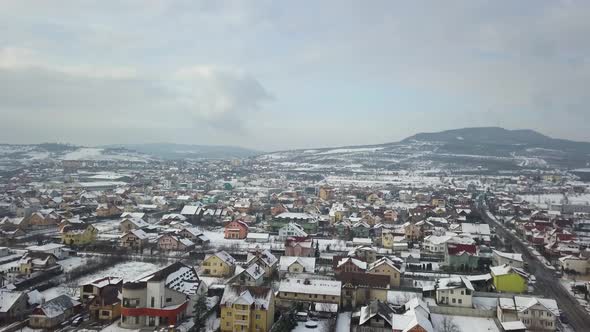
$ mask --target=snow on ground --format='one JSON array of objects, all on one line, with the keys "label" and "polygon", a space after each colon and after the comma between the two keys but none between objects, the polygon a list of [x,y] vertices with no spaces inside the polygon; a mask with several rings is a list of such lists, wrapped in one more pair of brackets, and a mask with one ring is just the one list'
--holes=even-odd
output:
[{"label": "snow on ground", "polygon": [[72,283],[67,285],[63,284],[46,290],[41,292],[47,301],[63,294],[67,294],[72,292],[70,287],[76,286],[105,277],[117,277],[122,278],[126,281],[136,280],[143,276],[153,272],[166,265],[167,264],[157,264],[146,262],[132,261],[115,265],[104,270],[77,279]]},{"label": "snow on ground", "polygon": [[120,321],[118,320],[113,323],[100,331],[103,332],[138,332],[141,330],[137,329],[133,330],[134,329],[125,329],[120,327],[119,325]]},{"label": "snow on ground", "polygon": [[118,235],[119,231],[120,219],[108,219],[101,221],[93,224],[93,225],[99,232],[100,233],[117,233]]},{"label": "snow on ground", "polygon": [[342,312],[338,314],[335,331],[338,332],[348,332],[350,331],[351,317],[352,312]]},{"label": "snow on ground", "polygon": [[317,155],[323,155],[332,154],[345,153],[366,152],[373,152],[384,149],[381,147],[372,147],[370,148],[344,148],[328,150],[323,152],[317,153]]},{"label": "snow on ground", "polygon": [[64,160],[83,160],[92,159],[97,157],[101,155],[103,151],[103,149],[95,148],[81,148],[74,151],[65,154],[63,157]]},{"label": "snow on ground", "polygon": [[563,199],[564,201],[564,195],[560,193],[548,193],[546,194],[542,194],[536,195],[534,194],[518,195],[519,198],[533,204],[538,203],[560,203]]},{"label": "snow on ground", "polygon": [[305,326],[306,322],[297,322],[297,326],[291,331],[294,332],[305,332],[309,331],[322,332],[329,332],[329,321],[325,320],[319,320],[314,322],[317,323],[317,327],[309,327],[309,328]]},{"label": "snow on ground", "polygon": [[218,330],[221,324],[220,318],[217,317],[217,313],[218,312],[214,311],[207,317],[207,319],[205,323],[205,331],[209,332],[216,331]]},{"label": "snow on ground", "polygon": [[431,314],[431,319],[434,327],[436,331],[441,331],[443,319],[448,316],[457,326],[459,331],[464,332],[473,331],[474,329],[479,332],[481,331],[498,332],[500,331],[496,325],[493,318],[474,317],[460,316],[456,316],[437,314]]},{"label": "snow on ground", "polygon": [[70,257],[63,260],[58,261],[57,263],[62,266],[64,273],[67,273],[78,267],[83,265],[88,259],[89,258],[83,257]]}]

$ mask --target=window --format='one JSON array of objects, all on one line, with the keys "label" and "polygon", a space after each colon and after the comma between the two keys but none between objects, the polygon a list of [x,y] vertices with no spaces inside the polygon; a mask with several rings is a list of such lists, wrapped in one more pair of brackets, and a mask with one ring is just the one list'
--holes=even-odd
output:
[{"label": "window", "polygon": [[464,295],[464,291],[462,289],[460,293],[462,295]]},{"label": "window", "polygon": [[172,302],[172,299],[170,298],[166,298],[166,303],[168,303]]},{"label": "window", "polygon": [[458,303],[461,304],[462,304],[462,299],[458,299]]},{"label": "window", "polygon": [[153,297],[151,297],[151,307],[154,307],[155,305],[155,298]]},{"label": "window", "polygon": [[261,315],[260,314],[256,314],[255,316],[257,320],[261,318]]},{"label": "window", "polygon": [[102,310],[101,313],[102,316],[110,316],[110,311],[106,310]]},{"label": "window", "polygon": [[230,311],[228,311],[227,314],[228,317],[231,317],[232,316],[232,312]]},{"label": "window", "polygon": [[454,294],[454,290],[452,290],[451,289],[450,294]]},{"label": "window", "polygon": [[455,302],[456,304],[456,300],[454,297],[452,300],[453,305]]}]

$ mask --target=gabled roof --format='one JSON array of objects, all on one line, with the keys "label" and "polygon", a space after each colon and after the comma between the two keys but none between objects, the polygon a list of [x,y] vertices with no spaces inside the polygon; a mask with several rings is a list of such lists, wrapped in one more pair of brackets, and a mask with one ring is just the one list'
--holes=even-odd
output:
[{"label": "gabled roof", "polygon": [[225,263],[230,265],[234,265],[236,262],[236,260],[229,254],[225,251],[219,251],[214,254],[210,254],[205,257],[205,260],[213,256],[217,257]]},{"label": "gabled roof", "polygon": [[43,304],[34,310],[33,315],[41,314],[49,318],[53,318],[58,316],[62,314],[66,311],[80,304],[81,303],[73,299],[66,295],[61,295]]},{"label": "gabled roof", "polygon": [[190,267],[181,262],[176,262],[162,269],[140,279],[139,282],[158,282],[165,281],[166,287],[181,293],[188,295],[195,295],[201,282],[194,267]]},{"label": "gabled roof", "polygon": [[257,305],[264,309],[268,309],[272,300],[273,292],[271,288],[263,287],[242,286],[234,285],[226,285],[222,298],[219,305],[230,306],[235,303],[245,305]]},{"label": "gabled roof", "polygon": [[378,300],[376,301],[371,301],[369,305],[362,307],[360,311],[360,316],[359,325],[363,325],[373,317],[378,316],[382,318],[388,324],[388,328],[392,326],[392,315],[394,314],[394,310],[390,306],[383,302]]},{"label": "gabled roof", "polygon": [[521,312],[526,310],[538,304],[544,307],[555,316],[559,316],[559,309],[557,303],[554,299],[542,298],[533,297],[515,296],[514,300],[517,310]]}]

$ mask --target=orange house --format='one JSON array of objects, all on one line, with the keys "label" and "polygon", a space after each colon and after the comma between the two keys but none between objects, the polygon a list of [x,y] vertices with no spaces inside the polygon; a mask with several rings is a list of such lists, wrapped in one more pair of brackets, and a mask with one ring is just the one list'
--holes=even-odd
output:
[{"label": "orange house", "polygon": [[240,220],[236,220],[229,223],[225,226],[224,235],[225,239],[244,239],[247,237],[248,233],[248,225],[244,222]]}]

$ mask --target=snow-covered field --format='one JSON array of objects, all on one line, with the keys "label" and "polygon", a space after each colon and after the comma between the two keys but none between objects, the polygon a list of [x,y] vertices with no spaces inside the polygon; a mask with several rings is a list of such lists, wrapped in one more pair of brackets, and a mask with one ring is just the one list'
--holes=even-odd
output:
[{"label": "snow-covered field", "polygon": [[437,331],[441,331],[442,323],[445,317],[447,317],[453,321],[457,327],[459,331],[463,332],[476,331],[498,332],[500,331],[496,325],[493,318],[472,317],[462,316],[454,316],[438,314],[432,314],[431,318],[433,325]]}]

